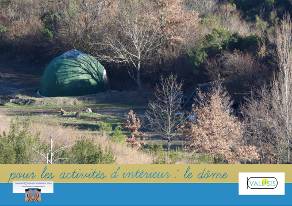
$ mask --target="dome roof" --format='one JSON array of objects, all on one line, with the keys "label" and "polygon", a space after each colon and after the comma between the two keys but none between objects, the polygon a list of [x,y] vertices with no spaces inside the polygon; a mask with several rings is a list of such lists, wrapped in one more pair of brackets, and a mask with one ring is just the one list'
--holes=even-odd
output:
[{"label": "dome roof", "polygon": [[45,70],[41,80],[41,85],[40,94],[44,96],[77,96],[95,93],[100,92],[105,90],[107,80],[106,76],[106,72],[104,68],[94,57],[76,50],[71,50],[59,56],[52,60]]}]

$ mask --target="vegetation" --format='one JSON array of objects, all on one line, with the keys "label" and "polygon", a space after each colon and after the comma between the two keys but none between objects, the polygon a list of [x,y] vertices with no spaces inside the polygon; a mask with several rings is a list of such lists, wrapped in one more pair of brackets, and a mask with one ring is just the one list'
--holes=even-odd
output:
[{"label": "vegetation", "polygon": [[292,68],[291,64],[292,54],[292,41],[291,37],[292,33],[292,24],[290,18],[286,16],[277,29],[276,37],[277,47],[277,54],[279,65],[279,71],[277,76],[271,84],[270,88],[263,88],[257,96],[261,98],[252,98],[246,108],[245,112],[246,116],[247,134],[246,133],[247,140],[259,146],[262,161],[277,163],[291,163],[291,135],[291,107],[291,84]]},{"label": "vegetation", "polygon": [[[50,145],[45,142],[46,141],[42,142],[41,138],[33,133],[29,124],[27,123],[23,123],[19,119],[15,119],[17,120],[11,122],[10,128],[7,134],[4,131],[0,138],[0,148],[2,149],[0,155],[0,164],[18,164],[39,163],[44,161],[44,156],[48,163],[54,164],[52,159],[48,160],[46,158],[54,156],[54,162],[60,162],[80,164],[110,163],[115,162],[115,158],[111,150],[108,148],[103,149],[100,145],[96,145],[93,140],[87,139],[78,140],[74,143],[69,148],[62,145],[59,149],[55,151],[49,150]],[[52,147],[56,147],[58,145],[51,145]],[[44,155],[48,153],[48,156]],[[61,153],[57,153],[57,151]]]},{"label": "vegetation", "polygon": [[111,163],[115,162],[114,156],[110,150],[103,151],[101,147],[100,146],[96,146],[92,141],[88,140],[80,140],[75,143],[75,145],[71,148],[70,155],[70,163],[85,164],[100,164]]},{"label": "vegetation", "polygon": [[35,156],[34,152],[32,148],[37,145],[39,144],[39,140],[37,136],[35,136],[29,132],[28,127],[29,127],[28,122],[24,123],[21,123],[17,118],[15,121],[11,122],[10,128],[8,132],[9,133],[3,132],[4,133],[0,135],[0,146],[1,150],[0,159],[0,163],[21,164],[26,164],[34,161]]},{"label": "vegetation", "polygon": [[226,161],[230,163],[239,162],[242,160],[247,161],[258,160],[258,155],[255,146],[249,145],[245,145],[242,134],[242,126],[239,120],[231,114],[231,102],[228,95],[224,91],[220,85],[216,87],[210,92],[209,96],[199,93],[199,104],[193,108],[193,112],[196,117],[196,121],[188,122],[185,128],[185,135],[191,138],[190,144],[190,148],[198,152],[212,155],[215,159],[215,161]]},{"label": "vegetation", "polygon": [[[37,0],[6,0],[0,2],[0,106],[0,130],[0,163],[155,163],[223,163],[291,163],[292,109],[292,45],[292,25],[291,20],[292,2],[288,0],[223,0],[61,0],[57,1]],[[40,97],[34,92],[39,88],[37,84],[44,67],[52,58],[71,49],[78,49],[95,57],[105,65],[108,75],[111,91],[85,97],[60,97],[52,98]],[[9,116],[23,116],[9,124]]]},{"label": "vegetation", "polygon": [[111,136],[112,141],[116,142],[121,143],[125,142],[126,136],[123,132],[120,126],[117,126],[114,130]]},{"label": "vegetation", "polygon": [[148,108],[145,115],[148,121],[150,128],[155,131],[159,133],[163,138],[163,139],[167,140],[168,146],[168,150],[170,150],[171,140],[172,142],[173,137],[177,135],[178,128],[183,125],[184,121],[184,116],[182,112],[182,108],[181,108],[183,96],[182,87],[182,83],[177,83],[177,77],[171,75],[166,78],[162,78],[160,84],[156,88],[154,95],[154,100],[149,103]]}]

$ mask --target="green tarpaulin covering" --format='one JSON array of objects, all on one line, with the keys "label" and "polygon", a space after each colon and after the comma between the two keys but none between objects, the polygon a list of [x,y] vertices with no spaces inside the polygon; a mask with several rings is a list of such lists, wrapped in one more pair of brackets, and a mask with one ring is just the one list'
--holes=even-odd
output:
[{"label": "green tarpaulin covering", "polygon": [[51,62],[47,67],[44,73],[41,81],[41,85],[40,94],[44,96],[76,96],[95,93],[105,90],[106,86],[106,72],[103,66],[93,57],[76,50],[72,50],[67,52],[60,56],[55,58]]}]

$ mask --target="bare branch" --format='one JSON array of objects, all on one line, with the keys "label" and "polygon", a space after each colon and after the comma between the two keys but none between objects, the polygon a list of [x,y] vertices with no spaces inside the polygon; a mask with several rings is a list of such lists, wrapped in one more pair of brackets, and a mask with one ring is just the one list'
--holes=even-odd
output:
[{"label": "bare branch", "polygon": [[149,103],[148,108],[145,115],[149,123],[150,128],[161,135],[170,142],[174,136],[176,136],[178,130],[180,126],[184,124],[184,117],[181,106],[182,102],[183,95],[182,90],[182,83],[177,83],[177,76],[170,75],[169,77],[161,79],[160,84],[156,88],[154,95],[154,100]]}]

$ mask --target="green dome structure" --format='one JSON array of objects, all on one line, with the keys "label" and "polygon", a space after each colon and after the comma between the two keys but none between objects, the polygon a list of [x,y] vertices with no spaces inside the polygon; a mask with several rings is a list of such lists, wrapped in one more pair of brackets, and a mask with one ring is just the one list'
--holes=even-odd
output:
[{"label": "green dome structure", "polygon": [[82,95],[91,94],[103,91],[106,89],[107,79],[106,71],[102,65],[92,56],[81,52],[77,50],[71,50],[56,58],[52,60],[45,70],[41,80],[40,94],[44,96],[52,97],[61,96],[78,96]]}]

